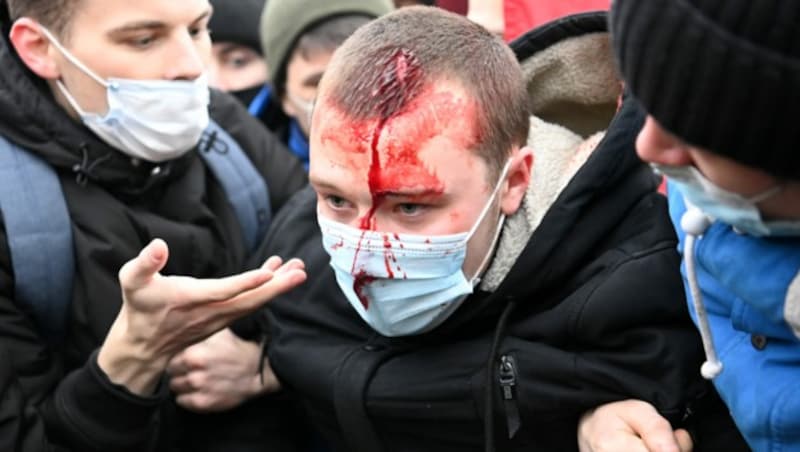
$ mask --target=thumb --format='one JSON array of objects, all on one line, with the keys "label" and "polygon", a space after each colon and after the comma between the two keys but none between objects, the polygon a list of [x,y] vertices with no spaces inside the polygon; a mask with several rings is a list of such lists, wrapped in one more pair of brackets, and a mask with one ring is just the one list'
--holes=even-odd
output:
[{"label": "thumb", "polygon": [[165,267],[168,257],[168,248],[166,243],[160,239],[154,239],[134,258],[127,262],[119,271],[119,278],[122,288],[128,290],[134,290],[143,286],[156,274]]},{"label": "thumb", "polygon": [[679,429],[674,432],[677,443],[681,452],[691,452],[693,449],[693,443],[692,439],[687,430],[683,429]]}]

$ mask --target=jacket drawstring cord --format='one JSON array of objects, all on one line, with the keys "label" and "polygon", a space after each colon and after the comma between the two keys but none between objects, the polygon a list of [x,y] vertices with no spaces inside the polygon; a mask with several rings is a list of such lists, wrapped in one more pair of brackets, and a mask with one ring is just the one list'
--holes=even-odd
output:
[{"label": "jacket drawstring cord", "polygon": [[723,368],[722,362],[718,359],[708,318],[707,312],[703,303],[702,296],[698,281],[696,270],[695,252],[696,242],[708,228],[711,224],[710,219],[698,209],[694,207],[690,207],[681,218],[681,227],[687,235],[684,248],[684,256],[688,283],[694,307],[696,312],[698,325],[706,357],[706,360],[701,367],[701,375],[706,379],[711,380],[720,374]]},{"label": "jacket drawstring cord", "polygon": [[76,163],[72,168],[73,172],[76,173],[76,182],[81,186],[85,186],[88,180],[92,178],[92,174],[95,168],[96,168],[101,164],[112,157],[111,152],[90,163],[89,156],[89,149],[87,143],[80,144],[81,158],[81,163]]}]

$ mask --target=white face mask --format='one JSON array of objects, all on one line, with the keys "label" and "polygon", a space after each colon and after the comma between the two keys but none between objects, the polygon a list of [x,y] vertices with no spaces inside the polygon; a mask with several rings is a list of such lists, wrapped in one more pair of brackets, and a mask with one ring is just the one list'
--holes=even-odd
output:
[{"label": "white face mask", "polygon": [[651,166],[659,173],[664,175],[674,184],[689,203],[713,219],[732,226],[736,231],[754,236],[795,236],[800,235],[800,221],[763,221],[757,204],[775,195],[781,191],[781,186],[775,186],[758,195],[748,198],[733,192],[722,189],[709,180],[695,166],[669,166],[655,164]]},{"label": "white face mask", "polygon": [[48,30],[42,28],[43,32],[57,49],[76,67],[106,88],[108,109],[105,115],[84,111],[59,79],[56,85],[79,116],[85,125],[108,144],[133,157],[156,163],[179,157],[196,146],[209,122],[208,106],[210,97],[206,75],[192,81],[110,79],[104,80],[92,71],[62,46]]},{"label": "white face mask", "polygon": [[473,290],[492,253],[502,228],[504,216],[498,222],[493,241],[476,274],[468,279],[462,269],[465,260],[468,242],[481,223],[492,205],[509,168],[510,161],[503,170],[496,187],[473,226],[467,233],[432,236],[365,231],[318,216],[324,247],[331,257],[331,265],[335,271],[337,282],[351,305],[374,330],[388,337],[420,334],[431,330],[446,320]]},{"label": "white face mask", "polygon": [[299,116],[296,118],[297,122],[301,125],[303,132],[307,135],[310,128],[311,121],[315,102],[306,100],[294,95],[287,91],[286,95],[289,100],[295,107],[298,111]]}]

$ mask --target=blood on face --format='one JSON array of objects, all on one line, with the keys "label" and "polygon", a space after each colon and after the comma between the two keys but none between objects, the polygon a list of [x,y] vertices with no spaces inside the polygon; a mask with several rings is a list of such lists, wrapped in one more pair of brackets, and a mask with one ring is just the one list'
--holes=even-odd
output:
[{"label": "blood on face", "polygon": [[[376,213],[389,195],[410,192],[425,192],[427,198],[441,196],[445,191],[445,185],[433,169],[420,158],[420,149],[437,137],[447,136],[453,144],[466,151],[471,148],[477,138],[474,128],[476,113],[475,103],[464,96],[444,90],[432,83],[420,87],[420,81],[424,75],[417,59],[405,50],[398,50],[389,61],[372,92],[377,101],[374,116],[355,120],[340,106],[328,101],[323,101],[327,119],[317,122],[322,127],[320,135],[321,143],[324,147],[348,153],[353,157],[343,160],[353,164],[353,170],[367,171],[366,178],[372,202],[368,211],[358,219],[359,228],[363,230],[361,241],[368,230],[377,231]],[[364,288],[376,278],[356,269],[361,242],[360,240],[353,261],[354,290],[366,310],[369,304]],[[392,244],[386,234],[384,246],[384,259],[388,278],[403,274],[403,269],[392,265],[396,260]],[[468,126],[453,127],[454,121]],[[404,247],[398,239],[399,249]]]}]

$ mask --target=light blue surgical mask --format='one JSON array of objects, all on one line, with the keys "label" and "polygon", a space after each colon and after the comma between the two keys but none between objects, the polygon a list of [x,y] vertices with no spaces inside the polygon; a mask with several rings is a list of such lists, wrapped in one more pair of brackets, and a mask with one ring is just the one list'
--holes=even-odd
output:
[{"label": "light blue surgical mask", "polygon": [[697,208],[712,219],[729,225],[739,232],[759,237],[766,236],[795,236],[800,235],[800,221],[764,221],[758,208],[757,204],[774,196],[782,190],[782,186],[778,185],[752,197],[745,197],[739,194],[722,189],[709,180],[695,166],[671,166],[652,164],[655,171],[666,176],[669,180],[681,193],[689,205]]},{"label": "light blue surgical mask", "polygon": [[104,114],[84,111],[76,100],[59,79],[56,83],[58,88],[86,126],[105,142],[132,157],[156,163],[179,157],[196,146],[209,123],[208,107],[210,96],[206,76],[202,75],[194,80],[159,80],[103,79],[85,65],[70,52],[46,29],[42,27],[42,32],[67,60],[106,89],[108,111]]},{"label": "light blue surgical mask", "polygon": [[493,252],[505,217],[501,214],[490,247],[475,275],[468,279],[462,269],[466,255],[468,242],[482,222],[493,203],[509,168],[510,161],[503,169],[497,185],[473,226],[468,232],[446,235],[416,235],[362,230],[318,216],[324,247],[331,257],[330,264],[334,270],[338,284],[351,305],[366,323],[382,335],[392,337],[419,334],[432,330],[446,320],[473,291]]}]

